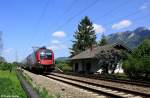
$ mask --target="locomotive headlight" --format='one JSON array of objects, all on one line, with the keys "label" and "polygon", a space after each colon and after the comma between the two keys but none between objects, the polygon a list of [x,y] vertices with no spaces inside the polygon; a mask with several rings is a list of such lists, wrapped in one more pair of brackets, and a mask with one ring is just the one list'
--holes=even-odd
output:
[{"label": "locomotive headlight", "polygon": [[39,59],[37,62],[37,63],[41,63]]}]

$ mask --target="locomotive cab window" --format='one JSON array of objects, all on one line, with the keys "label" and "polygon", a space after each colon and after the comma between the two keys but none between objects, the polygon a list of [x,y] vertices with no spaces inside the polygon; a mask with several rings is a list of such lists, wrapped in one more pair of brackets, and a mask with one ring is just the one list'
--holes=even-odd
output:
[{"label": "locomotive cab window", "polygon": [[40,52],[40,58],[46,60],[52,59],[52,55],[51,51],[46,50],[45,52],[44,50]]}]

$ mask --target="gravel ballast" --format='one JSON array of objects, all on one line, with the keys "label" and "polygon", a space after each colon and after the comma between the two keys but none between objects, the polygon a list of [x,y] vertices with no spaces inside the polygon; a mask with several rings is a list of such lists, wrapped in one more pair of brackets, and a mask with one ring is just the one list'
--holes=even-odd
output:
[{"label": "gravel ballast", "polygon": [[52,73],[54,74],[66,77],[77,79],[90,82],[93,83],[102,84],[108,86],[114,87],[118,88],[125,89],[133,91],[141,92],[145,93],[150,94],[150,87],[146,87],[138,86],[130,84],[128,84],[113,82],[108,81],[93,79],[87,78],[74,76],[62,74]]},{"label": "gravel ballast", "polygon": [[44,88],[48,91],[49,95],[61,96],[59,97],[61,98],[107,98],[107,97],[90,92],[83,89],[78,88],[68,84],[66,84],[62,82],[57,81],[41,75],[34,74],[25,70],[24,69],[24,73],[25,73],[30,77],[32,78],[33,83],[35,83],[38,87],[43,88]]}]

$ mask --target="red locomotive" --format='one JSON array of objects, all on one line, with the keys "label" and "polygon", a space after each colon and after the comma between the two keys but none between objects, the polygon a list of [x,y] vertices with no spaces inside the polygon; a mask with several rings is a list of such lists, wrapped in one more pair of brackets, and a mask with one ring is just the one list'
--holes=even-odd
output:
[{"label": "red locomotive", "polygon": [[55,67],[54,62],[54,54],[52,50],[48,49],[44,48],[46,47],[41,47],[43,48],[40,48],[33,52],[29,55],[28,55],[24,61],[23,62],[23,67],[32,71],[49,72],[52,72],[50,71],[54,70]]}]

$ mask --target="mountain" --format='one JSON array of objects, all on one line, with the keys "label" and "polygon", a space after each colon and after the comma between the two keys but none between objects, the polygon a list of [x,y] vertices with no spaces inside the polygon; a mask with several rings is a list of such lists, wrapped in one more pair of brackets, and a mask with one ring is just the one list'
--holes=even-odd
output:
[{"label": "mountain", "polygon": [[115,33],[111,34],[107,36],[109,44],[110,43],[111,44],[116,42],[120,42],[121,41],[125,43],[128,47],[133,48],[137,47],[140,43],[142,43],[145,38],[150,38],[150,30],[144,27],[140,27],[132,31],[128,31]]},{"label": "mountain", "polygon": [[69,58],[67,57],[59,57],[55,59],[55,61],[62,62],[69,60]]}]

